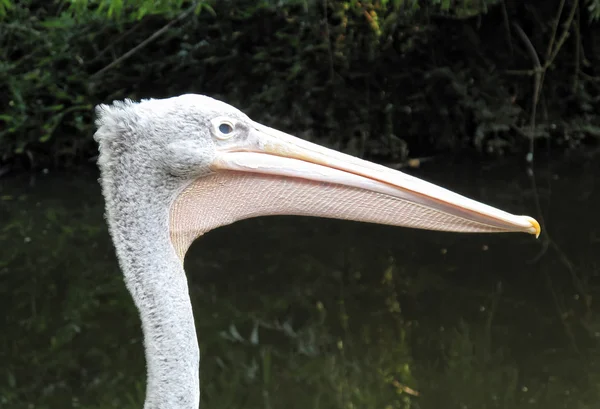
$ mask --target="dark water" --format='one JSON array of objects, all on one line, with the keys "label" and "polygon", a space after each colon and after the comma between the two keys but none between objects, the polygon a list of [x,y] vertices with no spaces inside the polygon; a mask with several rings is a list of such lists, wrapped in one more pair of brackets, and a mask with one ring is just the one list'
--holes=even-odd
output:
[{"label": "dark water", "polygon": [[[600,190],[596,189],[600,167],[594,162],[572,162],[540,166],[537,172],[537,194],[547,230],[539,241],[527,235],[459,235],[312,218],[276,217],[247,220],[209,233],[193,245],[186,262],[202,354],[202,408],[449,408],[600,408],[600,316],[595,302],[600,292]],[[137,314],[125,289],[102,216],[104,207],[94,172],[86,171],[75,174],[24,175],[0,179],[0,408],[142,408],[145,378],[141,332]],[[534,191],[525,171],[514,165],[486,167],[438,165],[412,173],[507,210],[539,217]]]}]

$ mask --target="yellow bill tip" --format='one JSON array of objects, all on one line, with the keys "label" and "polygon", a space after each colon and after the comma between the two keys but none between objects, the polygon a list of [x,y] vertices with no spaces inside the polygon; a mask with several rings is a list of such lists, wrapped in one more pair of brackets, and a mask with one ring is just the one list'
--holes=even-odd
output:
[{"label": "yellow bill tip", "polygon": [[529,231],[531,234],[535,234],[536,239],[538,238],[541,232],[541,228],[539,222],[533,218],[528,216],[524,216],[531,225]]}]

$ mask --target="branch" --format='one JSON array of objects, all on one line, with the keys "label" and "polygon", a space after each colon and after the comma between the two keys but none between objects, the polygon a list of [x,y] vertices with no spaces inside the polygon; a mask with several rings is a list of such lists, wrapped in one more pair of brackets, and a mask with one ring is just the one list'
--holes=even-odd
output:
[{"label": "branch", "polygon": [[[530,118],[530,142],[528,158],[527,159],[531,167],[528,170],[528,174],[534,195],[534,199],[536,207],[542,226],[546,229],[546,225],[541,207],[533,165],[534,159],[534,150],[535,146],[534,142],[535,128],[535,123],[539,98],[543,81],[543,77],[547,67],[542,68],[538,54],[528,37],[518,24],[513,23],[514,28],[526,47],[530,54],[531,59],[533,63],[535,72],[534,79],[534,93],[532,103],[532,110]],[[541,257],[545,252],[551,239],[547,231],[542,239],[542,250],[538,257]]]},{"label": "branch", "polygon": [[552,53],[545,63],[545,68],[549,67],[549,66],[553,61],[556,57],[559,51],[566,40],[568,36],[574,18],[579,5],[579,0],[575,0],[570,14],[565,24],[565,28]]},{"label": "branch", "polygon": [[323,0],[323,7],[325,27],[326,43],[328,51],[329,63],[329,76],[330,81],[333,81],[334,74],[334,70],[332,52],[330,33],[328,18],[328,0]]},{"label": "branch", "polygon": [[513,49],[512,38],[511,34],[509,18],[508,13],[506,6],[506,2],[504,0],[502,3],[503,20],[505,28],[506,40],[506,42],[510,52],[511,58],[513,57]]},{"label": "branch", "polygon": [[535,72],[534,81],[534,92],[532,104],[532,110],[530,120],[530,149],[531,161],[533,161],[534,140],[536,115],[543,75],[546,67],[542,68],[537,52],[526,34],[517,23],[513,23],[513,26],[529,52],[533,63]]},{"label": "branch", "polygon": [[580,16],[580,12],[578,9],[577,16],[577,20],[574,24],[575,38],[575,64],[573,82],[572,89],[571,93],[575,94],[579,85],[579,77],[581,58],[581,54],[582,48],[580,26],[581,20]]},{"label": "branch", "polygon": [[564,8],[565,0],[561,0],[561,2],[558,9],[557,15],[553,23],[552,30],[552,32],[550,40],[548,44],[546,55],[546,60],[549,60],[554,43],[559,23],[563,8]]},{"label": "branch", "polygon": [[143,21],[139,21],[139,22],[125,32],[121,34],[118,38],[113,41],[107,46],[103,49],[93,58],[92,62],[96,61],[97,61],[106,53],[111,49],[118,43],[134,32],[141,27]]},{"label": "branch", "polygon": [[176,23],[184,19],[193,12],[197,5],[194,3],[193,5],[183,12],[176,18],[168,23],[145,40],[106,66],[95,73],[91,75],[90,80],[100,76],[104,73],[127,59],[159,37],[163,34],[172,26]]}]

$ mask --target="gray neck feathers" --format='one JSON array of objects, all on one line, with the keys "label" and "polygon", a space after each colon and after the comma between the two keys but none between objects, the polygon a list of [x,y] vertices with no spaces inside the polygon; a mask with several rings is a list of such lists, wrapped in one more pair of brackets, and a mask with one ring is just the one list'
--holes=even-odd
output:
[{"label": "gray neck feathers", "polygon": [[168,221],[171,198],[167,197],[168,187],[158,185],[153,181],[161,181],[161,177],[153,177],[150,170],[142,172],[125,169],[126,161],[108,164],[101,157],[102,183],[106,203],[107,219],[125,281],[139,311],[143,328],[148,376],[145,409],[197,409],[199,405],[199,350],[186,278],[183,267],[170,242]]}]

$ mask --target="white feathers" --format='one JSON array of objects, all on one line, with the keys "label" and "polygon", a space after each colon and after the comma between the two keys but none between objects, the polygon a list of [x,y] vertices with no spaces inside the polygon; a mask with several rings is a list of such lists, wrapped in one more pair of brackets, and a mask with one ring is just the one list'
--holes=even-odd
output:
[{"label": "white feathers", "polygon": [[123,127],[126,123],[135,123],[136,119],[134,106],[139,104],[130,99],[127,99],[123,101],[116,101],[111,105],[105,104],[101,104],[95,107],[96,117],[97,117],[95,123],[98,129],[94,136],[95,140],[99,143],[107,139],[118,137],[119,134],[124,130]]},{"label": "white feathers", "polygon": [[[145,408],[197,409],[199,404],[199,352],[187,282],[183,267],[172,246],[169,233],[169,207],[175,192],[182,186],[176,174],[166,172],[169,158],[177,166],[177,170],[185,175],[190,163],[198,168],[194,160],[206,161],[202,153],[210,155],[212,143],[209,125],[214,110],[226,104],[199,95],[190,95],[163,100],[119,101],[109,105],[99,105],[96,109],[98,129],[94,137],[99,144],[100,153],[98,162],[101,172],[101,184],[106,203],[106,217],[126,284],[138,308],[143,326],[148,372],[148,380]],[[229,106],[228,111],[236,112],[234,108]],[[182,149],[168,149],[174,146]]]}]

